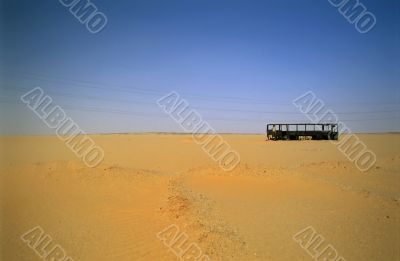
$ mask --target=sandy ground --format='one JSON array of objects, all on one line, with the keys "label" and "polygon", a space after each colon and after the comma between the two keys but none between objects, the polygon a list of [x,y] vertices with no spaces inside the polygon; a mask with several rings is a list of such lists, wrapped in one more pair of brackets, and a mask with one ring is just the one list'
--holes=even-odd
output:
[{"label": "sandy ground", "polygon": [[1,183],[1,207],[0,211],[1,260],[40,260],[39,256],[19,237],[33,227],[40,226],[52,239],[52,244],[59,244],[73,260],[180,260],[156,235],[165,228],[174,224],[188,237],[185,244],[195,243],[212,260],[314,260],[292,237],[297,233],[310,225],[323,239],[323,245],[331,244],[344,260],[400,260],[400,134],[365,134],[359,136],[378,157],[376,165],[369,172],[361,173],[330,141],[296,141],[268,142],[263,135],[223,135],[224,139],[241,155],[241,164],[231,172],[223,172],[188,135],[123,134],[117,135],[95,135],[91,137],[105,150],[104,162],[96,168],[88,168],[56,137],[0,137]]}]

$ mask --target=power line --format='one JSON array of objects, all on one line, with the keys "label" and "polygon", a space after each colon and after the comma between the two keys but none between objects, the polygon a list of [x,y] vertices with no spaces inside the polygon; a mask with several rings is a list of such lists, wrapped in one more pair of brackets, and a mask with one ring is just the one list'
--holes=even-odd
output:
[{"label": "power line", "polygon": [[[107,91],[115,91],[119,92],[132,93],[136,94],[139,93],[143,95],[149,95],[153,96],[156,95],[163,96],[167,93],[164,91],[152,89],[146,89],[129,86],[124,86],[116,84],[94,83],[96,82],[88,81],[77,80],[60,77],[39,76],[36,74],[27,73],[17,74],[18,75],[22,75],[27,78],[37,79],[48,82],[57,82],[66,83],[71,82],[80,87],[88,88],[99,89]],[[230,97],[214,96],[208,96],[186,93],[188,92],[180,92],[180,94],[184,94],[186,97],[190,97],[202,100],[207,100],[224,102],[247,103],[245,104],[252,103],[264,104],[279,105],[287,105],[287,102],[277,103],[273,101],[259,100],[247,98]],[[118,86],[123,88],[110,88],[110,86]],[[130,89],[123,89],[128,88]]]},{"label": "power line", "polygon": [[[96,101],[101,100],[109,102],[120,102],[132,104],[132,103],[139,104],[149,105],[153,106],[157,104],[155,102],[151,102],[132,100],[108,98],[92,96],[63,93],[52,91],[46,91],[46,92],[55,96],[70,98],[81,98],[90,100],[94,100]],[[280,111],[267,111],[235,109],[231,109],[211,107],[198,106],[194,106],[191,108],[199,110],[220,111],[236,112],[245,113],[270,114],[299,115],[303,115],[305,114],[300,112]],[[394,113],[399,113],[400,109],[395,110],[391,110],[369,111],[363,111],[341,112],[334,112],[335,114],[340,115],[346,115],[369,114]],[[12,88],[6,87],[3,89],[12,90],[17,90],[25,92],[30,90],[26,88],[16,87]]]},{"label": "power line", "polygon": [[[166,118],[166,114],[164,115],[139,112],[135,112],[123,110],[118,110],[107,108],[90,107],[82,106],[73,106],[58,104],[64,109],[91,112],[98,112],[114,114],[125,115],[144,117]],[[242,122],[246,121],[250,122],[259,121],[262,119],[236,118],[232,119],[226,118],[213,118],[203,117],[208,121],[221,121]],[[379,118],[357,119],[341,119],[339,120],[345,122],[362,121],[372,121],[392,119],[399,119],[399,117],[385,117],[383,118]],[[0,103],[7,103],[15,105],[19,104],[18,102],[4,101],[0,100]]]},{"label": "power line", "polygon": [[[146,88],[146,89],[123,85],[115,84],[98,83],[91,81],[86,81],[66,78],[57,76],[57,77],[41,74],[30,73],[13,70],[8,68],[5,70],[14,71],[10,74],[24,75],[24,77],[37,79],[48,82],[74,83],[78,87],[90,88],[108,91],[113,91],[120,92],[131,93],[154,96],[155,95],[160,95],[162,96],[166,94],[164,91],[160,90]],[[292,101],[278,101],[280,102],[273,101],[250,98],[222,96],[209,96],[193,94],[185,92],[179,92],[185,95],[185,97],[191,97],[196,99],[214,101],[235,103],[254,104],[284,105],[292,104]],[[362,102],[352,101],[352,104],[376,104],[369,102]],[[118,86],[123,88],[110,88],[110,86]],[[392,103],[394,105],[400,105],[397,101],[396,103]],[[385,103],[385,105],[391,104],[389,103]],[[345,104],[343,103],[335,103],[338,104]],[[335,104],[334,102],[329,104]]]}]

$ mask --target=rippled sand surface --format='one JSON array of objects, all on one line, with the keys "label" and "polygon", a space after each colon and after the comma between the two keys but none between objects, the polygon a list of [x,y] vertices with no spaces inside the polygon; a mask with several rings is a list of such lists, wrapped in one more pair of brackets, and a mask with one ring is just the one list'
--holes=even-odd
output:
[{"label": "rippled sand surface", "polygon": [[[329,244],[346,260],[400,260],[400,134],[364,134],[358,136],[377,156],[377,162],[369,172],[360,172],[330,141],[265,141],[264,135],[223,135],[224,139],[240,154],[241,162],[232,172],[225,172],[187,135],[141,134],[91,135],[96,143],[104,149],[105,157],[102,164],[94,168],[87,168],[56,136],[0,137],[1,181],[1,260],[40,260],[37,254],[21,239],[21,235],[39,225],[51,238],[51,245],[59,244],[73,260],[179,260],[186,247],[195,244],[200,248],[204,261],[207,255],[210,260],[312,260],[311,255],[320,253]],[[319,247],[304,249],[292,237],[297,233],[310,225],[323,239]],[[179,228],[179,235],[187,235],[182,245],[175,244],[175,251],[157,237],[158,233],[172,225]],[[184,260],[196,260],[187,253]]]}]

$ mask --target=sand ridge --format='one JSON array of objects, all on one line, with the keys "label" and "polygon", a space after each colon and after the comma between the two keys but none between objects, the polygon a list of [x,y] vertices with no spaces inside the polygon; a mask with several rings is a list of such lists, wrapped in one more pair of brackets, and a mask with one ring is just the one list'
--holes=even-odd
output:
[{"label": "sand ridge", "polygon": [[[180,260],[155,235],[173,223],[189,236],[188,242],[194,242],[213,260],[310,260],[310,256],[292,239],[293,235],[308,226],[312,226],[347,260],[397,260],[400,256],[400,155],[398,151],[399,135],[365,135],[365,139],[378,155],[378,161],[374,168],[362,174],[329,143],[308,141],[291,143],[279,142],[265,142],[262,135],[230,135],[224,136],[242,156],[242,163],[232,172],[224,172],[186,135],[95,135],[93,139],[106,149],[105,163],[95,168],[87,168],[53,137],[2,137],[0,142],[10,147],[8,156],[3,159],[1,170],[2,260],[35,260],[36,256],[20,239],[20,235],[38,224],[59,243],[74,260]],[[17,147],[24,148],[28,151],[17,154]]]}]

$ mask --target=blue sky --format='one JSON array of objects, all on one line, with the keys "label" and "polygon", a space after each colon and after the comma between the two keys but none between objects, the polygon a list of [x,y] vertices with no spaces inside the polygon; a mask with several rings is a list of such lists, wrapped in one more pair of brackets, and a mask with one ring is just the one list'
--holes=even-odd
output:
[{"label": "blue sky", "polygon": [[58,1],[3,0],[1,8],[0,72],[1,79],[0,134],[53,134],[18,98],[21,94],[37,86],[42,87],[86,132],[93,133],[157,131],[181,131],[180,127],[161,111],[155,101],[171,91],[177,91],[219,132],[263,133],[268,122],[303,122],[307,121],[292,104],[292,100],[309,90],[313,91],[355,132],[400,131],[400,3],[394,0],[380,1],[365,0],[361,1],[377,18],[377,25],[368,34],[361,34],[327,1],[297,0],[275,1],[210,1],[166,0],[116,1],[95,0],[91,1],[108,17],[108,25],[99,34],[92,34]]}]

